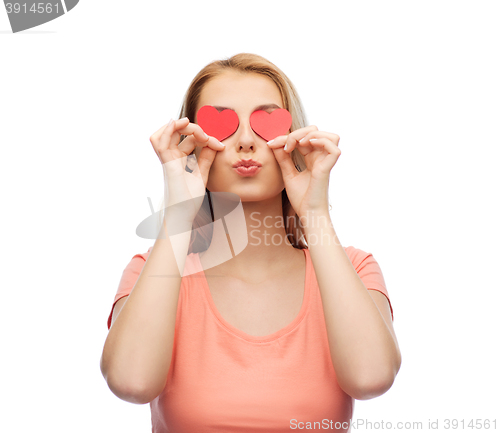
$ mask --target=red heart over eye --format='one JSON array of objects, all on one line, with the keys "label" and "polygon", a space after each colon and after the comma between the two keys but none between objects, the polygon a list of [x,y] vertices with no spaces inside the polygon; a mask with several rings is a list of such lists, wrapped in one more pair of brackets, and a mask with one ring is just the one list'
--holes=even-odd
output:
[{"label": "red heart over eye", "polygon": [[285,109],[277,109],[270,113],[262,110],[258,110],[252,113],[250,117],[250,125],[255,132],[265,140],[269,141],[281,135],[286,135],[291,126],[292,122],[291,114]]},{"label": "red heart over eye", "polygon": [[229,137],[238,129],[239,121],[237,114],[233,110],[227,109],[220,112],[213,106],[206,105],[199,109],[197,115],[197,120],[198,124],[203,130],[207,134],[216,138],[221,141]]}]

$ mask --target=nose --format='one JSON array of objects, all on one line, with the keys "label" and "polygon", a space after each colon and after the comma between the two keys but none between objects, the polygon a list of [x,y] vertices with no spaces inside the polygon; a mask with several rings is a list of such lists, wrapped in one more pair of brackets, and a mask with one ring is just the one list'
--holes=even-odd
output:
[{"label": "nose", "polygon": [[249,119],[245,119],[245,121],[240,122],[239,128],[236,133],[236,146],[238,151],[242,151],[246,152],[251,151],[255,151],[257,142],[256,141],[256,135],[250,126]]}]

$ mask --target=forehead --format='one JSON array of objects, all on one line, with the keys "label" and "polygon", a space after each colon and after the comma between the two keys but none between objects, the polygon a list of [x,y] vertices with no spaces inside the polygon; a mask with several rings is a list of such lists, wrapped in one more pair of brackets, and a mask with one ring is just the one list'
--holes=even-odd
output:
[{"label": "forehead", "polygon": [[263,75],[255,73],[244,73],[233,71],[225,71],[225,72],[213,78],[206,83],[201,92],[196,111],[204,105],[209,105],[225,107],[233,109],[239,114],[250,114],[256,107],[267,104],[276,104],[283,108],[283,101],[279,90],[276,84],[269,78]]}]

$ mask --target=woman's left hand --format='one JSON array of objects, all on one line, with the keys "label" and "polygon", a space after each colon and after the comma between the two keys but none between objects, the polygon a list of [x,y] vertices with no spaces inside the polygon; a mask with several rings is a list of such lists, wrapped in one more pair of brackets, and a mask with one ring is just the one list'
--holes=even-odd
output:
[{"label": "woman's left hand", "polygon": [[[321,131],[315,126],[308,126],[294,131],[287,135],[277,137],[267,144],[273,150],[275,157],[281,168],[286,191],[291,204],[298,216],[307,218],[308,212],[328,211],[328,189],[330,172],[340,156],[341,152],[338,146],[340,137],[335,134]],[[296,168],[290,154],[296,148],[303,155],[306,163],[306,169],[300,172]]]}]

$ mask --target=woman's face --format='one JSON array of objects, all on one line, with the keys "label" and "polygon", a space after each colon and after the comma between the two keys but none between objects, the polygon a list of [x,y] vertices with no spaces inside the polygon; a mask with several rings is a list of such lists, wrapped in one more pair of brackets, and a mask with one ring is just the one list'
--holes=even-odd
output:
[{"label": "woman's face", "polygon": [[[209,173],[207,187],[211,192],[231,192],[237,194],[242,202],[249,201],[259,201],[274,197],[284,189],[284,184],[280,167],[266,141],[255,133],[250,126],[249,118],[255,110],[261,109],[270,113],[277,108],[284,108],[282,99],[278,88],[270,78],[254,73],[243,73],[232,71],[227,71],[206,83],[201,92],[196,112],[204,105],[210,105],[216,107],[220,112],[224,107],[235,111],[239,119],[239,126],[235,133],[223,141],[226,147],[223,151],[217,152]],[[232,165],[242,159],[246,160],[251,159],[262,164],[258,172],[252,176],[239,174]]]}]

